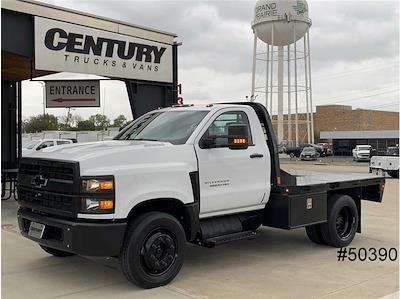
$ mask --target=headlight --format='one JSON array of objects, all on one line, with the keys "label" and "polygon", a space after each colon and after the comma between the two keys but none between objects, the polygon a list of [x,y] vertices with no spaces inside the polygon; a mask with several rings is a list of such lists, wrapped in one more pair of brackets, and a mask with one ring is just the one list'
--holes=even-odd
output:
[{"label": "headlight", "polygon": [[104,198],[81,198],[81,212],[84,213],[113,213],[114,211],[114,199]]},{"label": "headlight", "polygon": [[82,179],[81,187],[81,191],[85,193],[89,193],[107,191],[112,191],[114,187],[114,183],[112,178],[91,178],[89,179]]},{"label": "headlight", "polygon": [[97,214],[108,213],[114,213],[114,200],[115,196],[114,187],[114,176],[104,176],[102,177],[83,177],[81,180],[81,206],[80,213],[93,213]]}]

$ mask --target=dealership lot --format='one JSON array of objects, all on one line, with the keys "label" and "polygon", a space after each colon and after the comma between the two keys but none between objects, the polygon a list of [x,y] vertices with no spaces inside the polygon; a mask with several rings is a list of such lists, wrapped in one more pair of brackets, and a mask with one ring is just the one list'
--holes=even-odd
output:
[{"label": "dealership lot", "polygon": [[[48,255],[39,248],[37,244],[21,237],[18,231],[15,214],[17,206],[14,200],[2,201],[2,295],[6,298],[20,298],[28,295],[31,298],[120,298],[257,298],[291,298],[341,298],[345,297],[360,298],[376,298],[395,293],[399,288],[398,261],[337,261],[337,249],[315,245],[308,240],[303,229],[288,231],[266,228],[260,229],[256,240],[234,242],[211,249],[188,245],[185,263],[181,272],[171,284],[165,287],[149,290],[143,290],[127,282],[120,271],[117,260],[111,259],[78,257],[56,258]],[[363,202],[362,226],[363,234],[357,235],[351,246],[357,248],[398,248],[399,236],[399,180],[387,178],[383,204]],[[282,165],[284,169],[306,169],[331,172],[347,172],[364,173],[368,172],[368,165],[346,166],[318,165],[314,162],[297,164],[287,162]]]}]

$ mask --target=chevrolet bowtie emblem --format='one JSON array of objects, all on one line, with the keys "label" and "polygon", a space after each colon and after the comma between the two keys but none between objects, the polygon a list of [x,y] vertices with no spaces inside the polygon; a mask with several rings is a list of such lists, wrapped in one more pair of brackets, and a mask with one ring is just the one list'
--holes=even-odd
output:
[{"label": "chevrolet bowtie emblem", "polygon": [[35,186],[36,187],[41,188],[47,185],[48,179],[43,177],[42,175],[37,175],[33,177],[31,181],[31,184]]}]

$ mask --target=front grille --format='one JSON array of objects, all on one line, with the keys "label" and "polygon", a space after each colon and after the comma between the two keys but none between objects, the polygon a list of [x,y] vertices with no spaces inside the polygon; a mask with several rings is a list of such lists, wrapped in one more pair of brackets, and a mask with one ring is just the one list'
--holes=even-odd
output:
[{"label": "front grille", "polygon": [[[76,214],[79,201],[79,164],[76,162],[67,162],[61,161],[30,158],[23,158],[20,164],[18,176],[18,200],[20,205],[28,207],[35,210],[57,215],[72,216]],[[42,183],[37,183],[37,178]]]},{"label": "front grille", "polygon": [[40,160],[35,163],[25,163],[23,162],[20,164],[19,171],[20,174],[32,175],[32,176],[40,174],[47,178],[61,179],[66,180],[74,180],[74,170],[73,165],[65,162],[56,162],[45,160]]},{"label": "front grille", "polygon": [[64,211],[67,212],[73,212],[73,197],[60,194],[49,193],[41,192],[35,190],[19,189],[18,192],[18,196],[19,200],[23,201],[32,205],[43,207],[47,209]]}]

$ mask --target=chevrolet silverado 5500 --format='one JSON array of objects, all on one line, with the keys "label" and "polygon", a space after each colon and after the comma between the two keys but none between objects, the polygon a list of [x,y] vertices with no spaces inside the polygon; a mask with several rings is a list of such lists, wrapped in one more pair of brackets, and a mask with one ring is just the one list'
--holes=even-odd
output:
[{"label": "chevrolet silverado 5500", "polygon": [[261,225],[284,229],[304,228],[310,240],[316,243],[336,247],[349,246],[357,232],[361,232],[361,200],[381,202],[385,178],[366,175],[316,173],[299,171],[291,174],[280,169],[277,147],[269,115],[262,104],[248,102],[199,106],[184,105],[152,111],[140,117],[125,128],[112,141],[68,145],[45,149],[23,158],[20,163],[18,179],[19,225],[22,235],[38,243],[44,251],[58,257],[74,255],[118,257],[122,270],[128,280],[145,288],[151,288],[167,284],[180,272],[187,242],[209,247],[236,240],[254,238],[257,230]]}]

